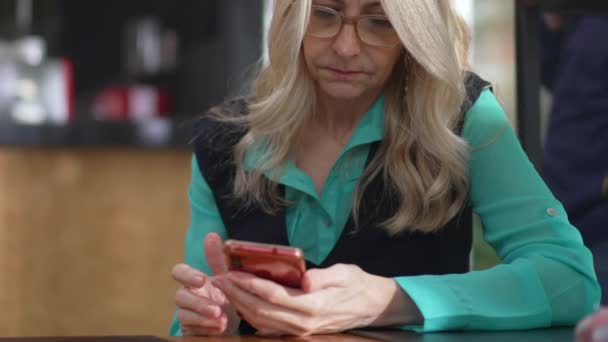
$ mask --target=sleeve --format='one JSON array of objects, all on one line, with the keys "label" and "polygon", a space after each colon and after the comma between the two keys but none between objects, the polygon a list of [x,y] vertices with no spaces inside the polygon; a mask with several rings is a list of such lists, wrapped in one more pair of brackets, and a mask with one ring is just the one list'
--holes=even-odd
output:
[{"label": "sleeve", "polygon": [[498,330],[540,328],[555,325],[572,325],[578,320],[598,307],[600,296],[599,286],[594,271],[591,253],[583,244],[580,234],[569,222],[565,210],[552,194],[526,156],[506,116],[491,91],[485,90],[467,115],[463,135],[471,146],[470,167],[470,193],[474,211],[481,217],[485,238],[497,251],[503,262],[490,269],[460,274],[397,277],[396,281],[418,306],[425,320],[422,326],[406,326],[402,329],[421,331],[460,330]]},{"label": "sleeve", "polygon": [[[193,156],[191,166],[192,174],[188,192],[190,204],[190,223],[186,234],[185,243],[185,263],[207,274],[211,274],[210,268],[204,256],[204,246],[203,242],[205,237],[208,233],[214,232],[219,234],[224,241],[227,237],[227,232],[218,210],[213,194],[209,186],[202,176],[195,156]],[[176,336],[181,335],[180,325],[175,313],[170,329],[170,336]]]}]

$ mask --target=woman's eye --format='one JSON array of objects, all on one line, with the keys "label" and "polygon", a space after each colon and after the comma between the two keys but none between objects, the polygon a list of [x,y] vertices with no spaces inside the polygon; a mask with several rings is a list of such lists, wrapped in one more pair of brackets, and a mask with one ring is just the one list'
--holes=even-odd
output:
[{"label": "woman's eye", "polygon": [[379,28],[384,28],[388,29],[389,28],[393,28],[392,24],[391,23],[388,19],[376,18],[373,18],[369,19],[370,24]]},{"label": "woman's eye", "polygon": [[336,17],[336,14],[330,11],[322,9],[315,9],[313,13],[315,16],[315,17],[323,19],[332,19]]}]

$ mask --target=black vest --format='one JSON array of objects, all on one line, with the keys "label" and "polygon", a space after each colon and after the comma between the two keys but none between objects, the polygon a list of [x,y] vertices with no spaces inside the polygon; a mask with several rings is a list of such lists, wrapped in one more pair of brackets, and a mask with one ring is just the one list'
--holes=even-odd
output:
[{"label": "black vest", "polygon": [[[318,267],[325,268],[337,263],[356,264],[366,272],[385,277],[462,273],[469,272],[469,257],[472,245],[472,208],[468,200],[458,215],[451,220],[446,226],[434,233],[406,232],[391,236],[379,225],[394,214],[399,201],[392,189],[384,184],[382,177],[376,177],[368,187],[363,195],[360,212],[360,228],[353,234],[354,226],[352,214],[348,220],[338,241],[326,259],[318,266],[307,261],[307,267],[311,268]],[[197,124],[194,141],[195,153],[201,173],[211,188],[221,216],[230,238],[258,242],[288,245],[285,210],[281,209],[277,214],[271,215],[256,207],[243,208],[232,196],[232,186],[235,173],[232,149],[244,134],[244,130],[219,123],[205,116]],[[466,79],[467,98],[461,109],[462,114],[457,133],[461,133],[465,115],[484,89],[488,88],[490,84],[470,72]],[[243,100],[232,100],[221,109],[247,114],[247,103]],[[379,146],[379,142],[372,144],[367,162],[371,161]],[[280,191],[284,195],[284,186],[279,186]]]}]

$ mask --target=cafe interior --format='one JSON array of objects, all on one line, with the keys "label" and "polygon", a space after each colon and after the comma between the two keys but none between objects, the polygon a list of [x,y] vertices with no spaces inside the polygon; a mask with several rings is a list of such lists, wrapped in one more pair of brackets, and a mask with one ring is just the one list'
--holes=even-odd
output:
[{"label": "cafe interior", "polygon": [[[258,66],[266,62],[265,45],[272,0],[0,0],[0,337],[55,336],[167,336],[175,308],[176,283],[171,277],[171,267],[184,259],[184,236],[189,222],[188,187],[190,176],[192,126],[198,115],[227,98],[245,93]],[[542,172],[546,148],[545,142],[552,126],[553,97],[551,88],[543,83],[546,60],[541,53],[545,43],[539,24],[547,12],[569,18],[608,15],[608,7],[601,1],[454,0],[456,6],[472,28],[474,42],[470,52],[472,70],[492,82],[495,93],[516,130],[533,165]],[[481,221],[475,220],[475,243],[471,256],[474,271],[495,266],[501,260],[483,239]],[[600,163],[606,178],[596,189],[608,202],[608,168]],[[603,252],[597,253],[605,270],[608,266],[608,240],[603,241]],[[608,121],[602,118],[603,132],[598,146],[608,147]],[[549,338],[572,340],[572,328]],[[606,161],[607,149],[595,156]],[[608,44],[607,39],[597,39],[594,44]],[[608,84],[603,87],[608,99]]]}]

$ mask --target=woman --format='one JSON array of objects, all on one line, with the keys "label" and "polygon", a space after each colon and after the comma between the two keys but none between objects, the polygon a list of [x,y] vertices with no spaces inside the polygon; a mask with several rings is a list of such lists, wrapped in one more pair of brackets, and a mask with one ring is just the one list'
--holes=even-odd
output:
[{"label": "woman", "polygon": [[[186,239],[186,263],[173,268],[173,277],[182,285],[175,296],[178,308],[171,334],[208,335],[254,332],[265,335],[306,335],[337,332],[359,327],[394,326],[421,331],[465,329],[522,329],[573,323],[596,308],[600,295],[589,252],[563,210],[531,166],[487,83],[466,71],[467,29],[447,0],[275,0],[269,39],[270,64],[261,71],[249,100],[234,100],[201,120],[196,137],[190,191],[192,221]],[[304,249],[309,267],[302,290],[294,290],[248,274],[226,272],[220,241],[227,238],[294,245]],[[472,210],[481,216],[486,240],[494,245],[504,263],[486,271],[469,272]]]}]

